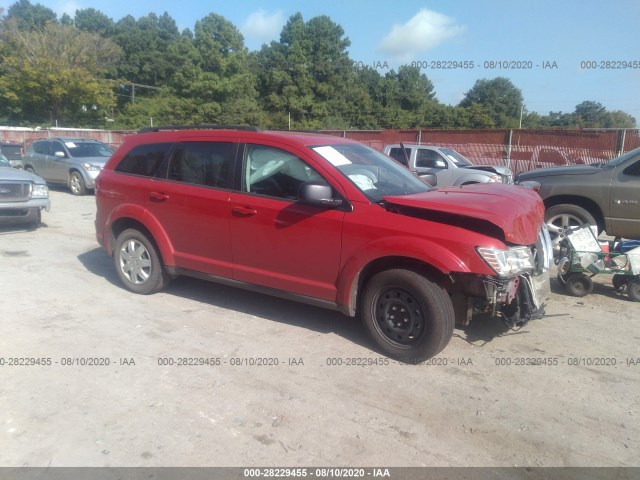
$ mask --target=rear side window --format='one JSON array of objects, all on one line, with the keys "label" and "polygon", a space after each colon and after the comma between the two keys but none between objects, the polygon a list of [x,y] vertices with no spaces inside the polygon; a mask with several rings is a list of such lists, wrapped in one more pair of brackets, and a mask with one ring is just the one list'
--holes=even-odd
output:
[{"label": "rear side window", "polygon": [[[390,149],[389,156],[407,167],[407,158],[410,158],[411,152],[410,148],[405,148],[403,153],[403,149],[398,147]],[[404,156],[406,151],[406,157]]]},{"label": "rear side window", "polygon": [[125,156],[115,168],[116,172],[150,177],[155,176],[169,150],[173,144],[171,143],[157,143],[153,144],[141,145],[134,148],[128,153]]},{"label": "rear side window", "polygon": [[45,155],[49,154],[49,146],[50,142],[48,141],[37,141],[33,143],[33,151],[38,154],[41,154]]},{"label": "rear side window", "polygon": [[233,167],[236,149],[236,144],[229,142],[186,142],[178,144],[170,158],[167,179],[175,181],[220,188],[231,188]]}]

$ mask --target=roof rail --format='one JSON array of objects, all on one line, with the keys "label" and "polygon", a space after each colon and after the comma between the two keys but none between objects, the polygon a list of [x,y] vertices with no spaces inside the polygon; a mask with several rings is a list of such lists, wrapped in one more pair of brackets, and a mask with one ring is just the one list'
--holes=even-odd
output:
[{"label": "roof rail", "polygon": [[173,125],[153,127],[148,127],[140,129],[137,133],[144,133],[173,130],[218,130],[222,129],[229,130],[252,131],[256,132],[262,130],[258,127],[246,125],[227,125],[205,124],[201,124],[197,125]]}]

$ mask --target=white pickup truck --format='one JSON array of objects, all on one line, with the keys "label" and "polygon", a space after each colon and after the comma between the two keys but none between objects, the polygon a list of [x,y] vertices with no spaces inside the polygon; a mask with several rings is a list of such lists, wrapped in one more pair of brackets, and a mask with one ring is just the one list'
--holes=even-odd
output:
[{"label": "white pickup truck", "polygon": [[[410,144],[389,144],[384,149],[384,153],[404,165],[419,176],[427,176],[432,180],[435,175],[436,187],[455,186],[478,183],[500,182],[505,183],[512,183],[512,172],[508,167],[491,165],[475,165],[459,153],[449,148],[439,146]],[[433,184],[433,181],[426,180]]]}]

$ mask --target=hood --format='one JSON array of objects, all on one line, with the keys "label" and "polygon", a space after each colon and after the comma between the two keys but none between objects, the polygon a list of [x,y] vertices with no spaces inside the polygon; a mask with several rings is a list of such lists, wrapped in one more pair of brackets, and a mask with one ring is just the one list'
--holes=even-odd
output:
[{"label": "hood", "polygon": [[504,166],[490,165],[471,165],[463,168],[469,169],[473,169],[497,173],[503,176],[510,176],[512,172],[509,168]]},{"label": "hood", "polygon": [[[537,240],[539,232],[544,216],[544,206],[538,194],[532,190],[524,187],[495,183],[490,184],[476,184],[459,187],[450,187],[411,195],[393,196],[387,196],[383,199],[391,204],[418,209],[427,212],[443,213],[459,217],[486,221],[496,226],[503,232],[505,240],[514,244],[527,245],[534,244]],[[492,234],[488,230],[485,234]]]},{"label": "hood", "polygon": [[520,173],[517,178],[520,180],[527,180],[539,177],[566,175],[587,175],[594,174],[600,171],[599,167],[587,165],[572,165],[574,166],[553,167],[538,169]]},{"label": "hood", "polygon": [[11,167],[0,167],[0,182],[5,181],[27,181],[38,184],[44,184],[45,182],[42,178],[36,175],[29,172]]}]

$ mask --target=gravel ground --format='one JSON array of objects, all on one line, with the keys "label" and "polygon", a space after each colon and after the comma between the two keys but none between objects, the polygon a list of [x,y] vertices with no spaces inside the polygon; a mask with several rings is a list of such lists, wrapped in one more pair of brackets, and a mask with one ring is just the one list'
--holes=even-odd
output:
[{"label": "gravel ground", "polygon": [[595,292],[581,299],[568,296],[554,279],[546,317],[510,331],[498,321],[483,321],[455,331],[451,343],[439,357],[419,366],[400,365],[375,353],[359,322],[331,311],[187,278],[176,279],[165,292],[149,296],[136,296],[120,287],[110,258],[97,246],[94,233],[95,197],[74,197],[63,190],[53,190],[51,212],[43,214],[43,225],[35,231],[12,227],[0,228],[0,288],[3,314],[0,319],[0,466],[488,466],[637,466],[640,434],[640,305],[614,292],[607,275],[596,276]]}]

